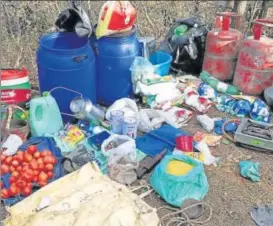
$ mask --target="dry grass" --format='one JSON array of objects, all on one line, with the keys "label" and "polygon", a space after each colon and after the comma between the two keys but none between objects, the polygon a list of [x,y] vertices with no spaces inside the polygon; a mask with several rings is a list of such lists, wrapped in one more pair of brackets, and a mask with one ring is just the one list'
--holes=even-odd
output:
[{"label": "dry grass", "polygon": [[[36,83],[36,52],[38,45],[39,38],[46,33],[54,30],[54,22],[60,12],[69,5],[67,1],[0,1],[1,24],[1,43],[0,48],[1,56],[0,61],[3,68],[12,67],[20,67],[25,66],[29,70],[35,89]],[[201,17],[204,21],[210,25],[214,23],[215,13],[222,10],[217,1],[132,1],[132,3],[137,9],[138,16],[137,19],[139,34],[143,36],[153,36],[159,41],[163,39],[165,35],[173,21],[178,18],[184,18],[195,14]],[[89,15],[93,24],[97,23],[100,8],[104,1],[82,1],[80,2]],[[196,12],[197,4],[199,10]]]},{"label": "dry grass", "polygon": [[[36,83],[36,52],[38,45],[39,38],[46,33],[54,30],[54,22],[58,15],[69,4],[65,1],[0,1],[1,19],[1,43],[0,47],[1,57],[0,61],[2,67],[20,67],[25,66],[29,70],[35,89]],[[138,14],[137,22],[140,35],[153,36],[159,41],[163,38],[175,18],[183,18],[194,14],[195,8],[194,1],[131,1],[136,6]],[[215,1],[202,1],[199,7],[200,11],[199,15],[208,23],[214,23],[214,15],[217,9],[217,5]],[[81,3],[89,15],[93,24],[96,24],[100,8],[104,1],[82,1]]]},{"label": "dry grass", "polygon": [[[233,145],[221,145],[213,150],[215,154],[221,156],[223,160],[221,165],[217,168],[211,167],[206,167],[208,177],[210,185],[210,190],[208,196],[204,199],[212,205],[214,210],[212,220],[206,225],[214,226],[221,225],[234,226],[239,225],[246,226],[253,225],[248,212],[250,207],[257,203],[265,203],[273,201],[272,190],[273,181],[272,166],[272,156],[256,153],[242,149],[240,150]],[[37,88],[36,54],[39,38],[44,34],[54,30],[54,22],[59,13],[67,6],[67,2],[63,1],[0,1],[1,19],[1,34],[0,57],[1,67],[5,68],[14,67],[26,67],[30,72],[30,76],[32,80],[33,88]],[[138,14],[137,22],[140,35],[153,36],[159,41],[163,39],[174,19],[187,17],[196,13],[205,21],[209,24],[214,23],[215,13],[219,8],[216,1],[199,1],[199,10],[197,13],[194,1],[135,1],[131,2],[136,6]],[[237,165],[239,160],[247,159],[250,155],[253,159],[262,163],[262,182],[256,184],[241,178],[239,174]],[[103,3],[102,1],[82,1],[81,3],[90,16],[93,24],[96,24],[100,8]],[[156,207],[163,205],[164,203],[154,196],[151,200],[147,200],[150,204]],[[191,124],[191,132],[201,131],[199,126],[194,120]]]}]

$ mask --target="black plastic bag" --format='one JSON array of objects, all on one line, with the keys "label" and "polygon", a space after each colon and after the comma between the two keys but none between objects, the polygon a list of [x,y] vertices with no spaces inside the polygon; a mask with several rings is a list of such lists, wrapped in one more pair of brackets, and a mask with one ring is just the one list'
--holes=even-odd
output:
[{"label": "black plastic bag", "polygon": [[90,36],[93,32],[93,27],[87,14],[82,8],[82,7],[78,5],[73,1],[70,2],[71,6],[68,8],[62,11],[58,17],[55,22],[55,24],[59,31],[74,32],[76,32],[79,37]]},{"label": "black plastic bag", "polygon": [[[203,23],[196,17],[192,17],[185,19],[178,19],[172,26],[166,36],[164,41],[161,43],[160,50],[170,53],[173,57],[172,66],[171,64],[172,71],[177,73],[180,72],[188,73],[192,74],[197,75],[202,71],[202,67],[205,49],[205,45],[207,33],[208,32],[207,25]],[[188,27],[188,31],[184,35],[180,36],[175,36],[174,32],[176,28],[181,25],[185,25]]]}]

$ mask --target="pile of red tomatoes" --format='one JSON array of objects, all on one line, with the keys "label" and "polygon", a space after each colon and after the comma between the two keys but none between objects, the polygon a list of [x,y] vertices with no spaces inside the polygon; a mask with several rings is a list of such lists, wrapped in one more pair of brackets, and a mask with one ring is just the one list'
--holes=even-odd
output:
[{"label": "pile of red tomatoes", "polygon": [[3,181],[1,181],[1,198],[6,199],[10,197],[14,197],[18,195],[27,196],[32,193],[33,184],[37,184],[42,187],[48,184],[48,180],[54,177],[54,167],[57,162],[55,157],[50,150],[45,150],[38,152],[36,145],[30,145],[25,152],[19,150],[15,155],[11,156],[6,156],[1,153],[1,175],[10,173],[9,182],[10,186],[7,190],[4,185]]}]

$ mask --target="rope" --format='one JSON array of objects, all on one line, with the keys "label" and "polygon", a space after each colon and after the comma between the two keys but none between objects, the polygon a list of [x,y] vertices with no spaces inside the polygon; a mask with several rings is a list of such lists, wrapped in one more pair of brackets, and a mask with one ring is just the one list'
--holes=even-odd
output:
[{"label": "rope", "polygon": [[223,136],[230,141],[234,143],[235,143],[235,142],[234,138],[227,133],[226,134],[225,127],[228,123],[234,122],[235,123],[239,123],[242,121],[239,119],[230,119],[232,120],[228,120],[223,124],[222,129]]},{"label": "rope", "polygon": [[[212,217],[212,208],[209,204],[205,203],[196,203],[194,204],[189,206],[179,210],[180,209],[170,207],[168,206],[164,206],[158,209],[158,211],[164,209],[172,211],[172,213],[169,213],[163,216],[160,220],[159,225],[166,226],[181,226],[187,224],[188,226],[192,226],[195,224],[204,224],[208,222]],[[200,206],[201,204],[202,206],[203,211],[205,206],[206,207],[209,209],[209,216],[204,220],[190,219],[186,213],[185,211],[190,209],[194,207]]]}]

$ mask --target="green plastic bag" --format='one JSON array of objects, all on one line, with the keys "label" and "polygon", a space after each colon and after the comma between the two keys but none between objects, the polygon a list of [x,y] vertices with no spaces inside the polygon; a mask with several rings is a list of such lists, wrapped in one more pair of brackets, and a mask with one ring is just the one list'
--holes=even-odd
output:
[{"label": "green plastic bag", "polygon": [[260,180],[260,171],[259,173],[260,167],[260,163],[258,162],[246,161],[243,161],[239,162],[240,173],[242,177],[248,178],[254,182],[259,182]]},{"label": "green plastic bag", "polygon": [[[204,170],[203,164],[198,162],[192,158],[185,155],[166,155],[156,167],[150,179],[150,182],[154,190],[169,204],[177,207],[181,207],[184,201],[188,199],[193,199],[198,201],[202,200],[208,191],[209,185]],[[172,160],[179,160],[189,164],[193,166],[192,170],[185,175],[181,176],[177,176],[171,175],[167,173],[167,169],[168,163]]]}]

